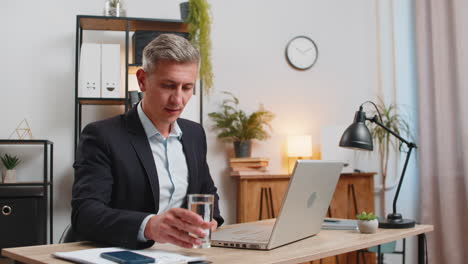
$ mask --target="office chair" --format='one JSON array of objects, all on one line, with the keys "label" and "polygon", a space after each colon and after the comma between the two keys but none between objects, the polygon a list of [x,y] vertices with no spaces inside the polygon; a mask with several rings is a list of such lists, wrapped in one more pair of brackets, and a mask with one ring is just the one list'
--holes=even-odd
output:
[{"label": "office chair", "polygon": [[59,243],[63,243],[76,242],[81,241],[81,240],[74,230],[71,224],[69,224],[65,229],[62,234],[59,240]]}]

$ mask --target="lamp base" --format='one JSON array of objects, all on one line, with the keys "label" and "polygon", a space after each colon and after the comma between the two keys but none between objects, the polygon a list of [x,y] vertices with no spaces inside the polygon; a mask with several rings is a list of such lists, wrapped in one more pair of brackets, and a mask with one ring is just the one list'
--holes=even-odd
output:
[{"label": "lamp base", "polygon": [[388,214],[387,219],[379,220],[379,228],[394,229],[411,228],[415,226],[415,221],[411,219],[403,219],[401,215],[401,214],[396,213],[394,214]]}]

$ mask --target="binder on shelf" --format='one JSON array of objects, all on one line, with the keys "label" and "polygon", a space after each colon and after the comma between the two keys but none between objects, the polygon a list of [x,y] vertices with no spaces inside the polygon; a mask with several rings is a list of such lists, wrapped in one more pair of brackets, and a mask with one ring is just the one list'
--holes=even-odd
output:
[{"label": "binder on shelf", "polygon": [[101,77],[100,79],[101,71],[101,44],[93,43],[83,43],[81,49],[80,61],[79,68],[79,86],[78,97],[85,97],[96,98],[100,97],[101,89]]},{"label": "binder on shelf", "polygon": [[120,98],[120,64],[121,66],[120,57],[120,44],[102,44],[101,51],[101,98]]}]

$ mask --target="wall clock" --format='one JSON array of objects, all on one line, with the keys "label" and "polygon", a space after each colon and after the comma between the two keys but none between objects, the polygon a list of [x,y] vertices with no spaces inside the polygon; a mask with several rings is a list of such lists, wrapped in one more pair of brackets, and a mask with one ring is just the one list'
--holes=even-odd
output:
[{"label": "wall clock", "polygon": [[289,41],[286,47],[285,53],[288,63],[293,67],[299,70],[305,70],[310,68],[314,65],[317,60],[318,56],[318,50],[316,45],[313,40],[305,36],[298,36]]}]

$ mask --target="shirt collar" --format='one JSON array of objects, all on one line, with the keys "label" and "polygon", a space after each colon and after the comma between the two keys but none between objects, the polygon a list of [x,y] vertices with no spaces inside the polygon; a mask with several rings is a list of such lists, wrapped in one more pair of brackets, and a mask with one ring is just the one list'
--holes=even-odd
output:
[{"label": "shirt collar", "polygon": [[[137,109],[138,115],[143,127],[148,138],[150,138],[156,135],[157,136],[162,136],[161,134],[153,124],[146,114],[144,112],[142,108],[142,104],[140,102],[137,106]],[[180,140],[183,134],[176,120],[175,122],[171,124],[171,130],[168,137],[176,137]]]}]

